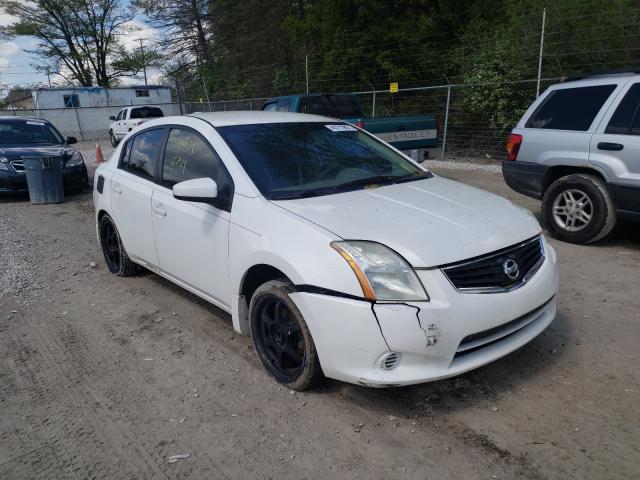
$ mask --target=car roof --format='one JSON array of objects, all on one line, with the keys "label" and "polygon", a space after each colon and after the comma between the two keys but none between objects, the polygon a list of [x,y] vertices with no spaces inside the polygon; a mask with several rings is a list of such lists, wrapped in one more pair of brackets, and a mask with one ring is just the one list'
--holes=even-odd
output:
[{"label": "car roof", "polygon": [[6,115],[4,116],[0,116],[0,121],[14,120],[29,121],[34,121],[46,123],[51,123],[47,120],[42,118],[35,117],[13,116]]},{"label": "car roof", "polygon": [[623,72],[625,73],[593,74],[570,78],[561,83],[555,85],[561,85],[574,86],[582,84],[586,84],[595,85],[599,84],[624,83],[628,82],[630,80],[636,80],[640,79],[640,75],[636,72]]},{"label": "car roof", "polygon": [[332,121],[336,122],[345,123],[341,120],[338,120],[323,116],[286,112],[252,111],[232,111],[228,112],[202,112],[190,114],[189,116],[200,118],[210,123],[215,127],[219,127],[237,125],[263,124],[276,123],[330,122]]}]

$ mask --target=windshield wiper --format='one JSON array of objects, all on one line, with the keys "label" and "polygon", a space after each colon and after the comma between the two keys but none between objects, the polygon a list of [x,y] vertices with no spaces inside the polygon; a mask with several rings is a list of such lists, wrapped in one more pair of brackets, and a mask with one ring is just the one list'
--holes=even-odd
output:
[{"label": "windshield wiper", "polygon": [[305,190],[298,192],[286,194],[287,193],[281,194],[276,193],[272,195],[270,199],[275,201],[282,200],[300,199],[305,198],[324,195],[328,194],[333,192],[333,188],[320,188],[318,189],[311,189]]},{"label": "windshield wiper", "polygon": [[411,175],[413,174],[399,176],[387,175],[383,175],[366,178],[358,179],[343,183],[335,186],[304,190],[298,192],[278,194],[274,192],[270,199],[275,201],[282,200],[300,199],[305,198],[325,195],[335,193],[340,191],[347,190],[352,187],[372,185],[372,186],[385,185],[400,183],[432,177],[433,176],[430,172],[426,171],[419,175]]},{"label": "windshield wiper", "polygon": [[429,172],[424,172],[424,174],[418,175],[404,175],[400,176],[384,175],[358,179],[343,183],[336,186],[334,190],[338,190],[347,189],[351,187],[364,186],[370,185],[374,186],[381,185],[387,185],[426,178],[431,176]]}]

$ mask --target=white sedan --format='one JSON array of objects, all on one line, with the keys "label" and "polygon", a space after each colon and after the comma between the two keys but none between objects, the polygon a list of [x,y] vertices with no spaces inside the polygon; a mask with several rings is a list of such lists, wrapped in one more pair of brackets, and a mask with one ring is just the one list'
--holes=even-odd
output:
[{"label": "white sedan", "polygon": [[109,271],[124,276],[137,272],[142,265],[230,313],[235,331],[250,335],[264,367],[276,380],[293,389],[309,388],[324,376],[368,386],[395,386],[424,382],[457,375],[495,360],[530,342],[550,324],[555,316],[558,279],[556,256],[532,214],[493,194],[436,176],[375,137],[351,125],[321,116],[270,112],[224,112],[165,118],[149,121],[126,136],[108,162],[100,166],[95,174],[94,197],[98,236]]}]

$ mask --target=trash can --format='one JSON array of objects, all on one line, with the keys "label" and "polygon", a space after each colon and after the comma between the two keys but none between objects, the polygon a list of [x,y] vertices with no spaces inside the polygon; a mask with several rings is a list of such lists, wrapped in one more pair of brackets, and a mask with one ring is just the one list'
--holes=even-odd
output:
[{"label": "trash can", "polygon": [[23,157],[23,164],[25,169],[30,200],[32,204],[40,204],[59,203],[64,202],[63,175],[63,161],[61,157],[37,157],[29,158]]}]

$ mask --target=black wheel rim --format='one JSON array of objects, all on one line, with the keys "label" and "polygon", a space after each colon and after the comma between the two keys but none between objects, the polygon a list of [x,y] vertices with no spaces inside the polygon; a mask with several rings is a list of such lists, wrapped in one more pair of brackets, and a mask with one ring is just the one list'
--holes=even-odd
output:
[{"label": "black wheel rim", "polygon": [[255,312],[255,328],[254,332],[256,346],[267,369],[278,381],[285,383],[295,381],[304,369],[305,355],[305,344],[300,325],[295,316],[283,301],[273,296],[269,296],[260,300]]},{"label": "black wheel rim", "polygon": [[120,267],[120,259],[121,255],[120,248],[120,244],[117,232],[111,221],[105,221],[102,226],[101,231],[101,243],[106,263],[109,269],[113,273],[118,272]]}]

